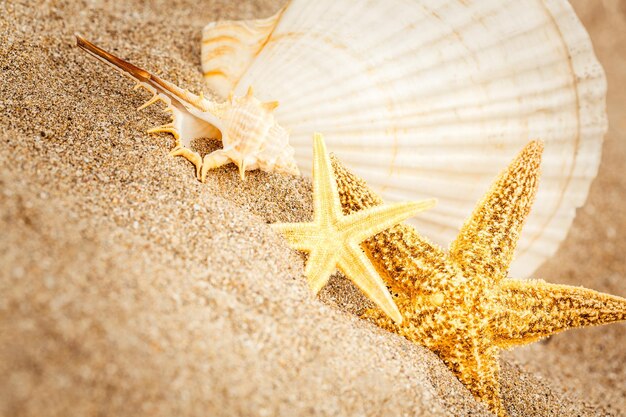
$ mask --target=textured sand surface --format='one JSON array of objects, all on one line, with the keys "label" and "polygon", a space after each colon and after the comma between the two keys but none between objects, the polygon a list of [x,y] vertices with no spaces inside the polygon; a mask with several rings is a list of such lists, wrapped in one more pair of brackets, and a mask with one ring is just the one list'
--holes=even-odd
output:
[{"label": "textured sand surface", "polygon": [[[210,20],[267,16],[281,5],[273,1],[207,1],[202,3],[179,0],[146,5],[141,2],[65,1],[0,1],[0,416],[93,416],[372,415],[475,416],[490,415],[431,352],[354,317],[367,303],[342,277],[336,276],[317,300],[310,295],[303,279],[303,259],[266,225],[272,221],[299,221],[311,216],[311,184],[304,179],[252,172],[243,185],[232,165],[210,173],[206,185],[195,181],[190,163],[167,156],[172,138],[146,135],[143,131],[166,120],[156,106],[139,113],[134,111],[148,96],[130,91],[131,83],[74,47],[74,31],[180,85],[201,91],[198,47],[201,27]],[[502,362],[503,395],[511,416],[619,415],[626,404],[626,328],[625,324],[570,332],[510,354]],[[604,42],[597,50],[610,75],[609,112],[612,123],[598,180],[564,247],[539,273],[549,281],[578,284],[624,296],[626,220],[621,210],[626,190],[626,181],[620,174],[625,155],[622,83],[624,15],[579,1],[584,23]]]}]

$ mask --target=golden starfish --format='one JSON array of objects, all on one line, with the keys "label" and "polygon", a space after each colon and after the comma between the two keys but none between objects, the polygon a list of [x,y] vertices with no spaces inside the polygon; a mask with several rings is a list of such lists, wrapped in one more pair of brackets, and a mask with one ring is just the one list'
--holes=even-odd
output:
[{"label": "golden starfish", "polygon": [[[422,237],[412,227],[405,225],[396,226],[367,240],[363,245],[374,264],[383,274],[396,297],[396,301],[405,321],[394,323],[376,309],[368,310],[365,315],[383,328],[393,331],[434,351],[478,399],[486,403],[492,412],[500,416],[507,416],[499,392],[499,350],[533,342],[568,328],[604,324],[626,319],[626,299],[597,292],[580,287],[550,284],[540,280],[517,281],[505,277],[523,224],[530,210],[536,192],[543,144],[531,141],[521,152],[508,168],[499,177],[464,225],[448,254]],[[368,189],[364,182],[347,171],[337,160],[332,160],[344,213],[348,214],[382,204],[382,200]]]},{"label": "golden starfish", "polygon": [[433,206],[434,200],[404,203],[375,207],[347,216],[343,215],[338,193],[330,161],[322,136],[316,133],[314,141],[313,180],[314,206],[314,221],[309,223],[283,223],[273,224],[274,228],[282,233],[294,249],[309,252],[305,273],[309,284],[315,294],[327,283],[332,273],[338,268],[393,320],[398,322],[402,321],[402,317],[387,288],[360,246],[363,240],[399,223],[417,213]]}]

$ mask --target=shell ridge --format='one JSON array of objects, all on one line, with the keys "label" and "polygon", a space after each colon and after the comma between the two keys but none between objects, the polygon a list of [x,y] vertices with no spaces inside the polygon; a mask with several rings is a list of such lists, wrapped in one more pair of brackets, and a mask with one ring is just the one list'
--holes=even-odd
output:
[{"label": "shell ridge", "polygon": [[[256,56],[265,46],[271,37],[283,14],[288,7],[289,3],[274,15],[265,19],[237,21],[212,22],[204,27],[201,47],[201,60],[203,75],[208,86],[214,91],[223,97],[233,90],[242,75],[246,72]],[[216,61],[229,59],[235,64],[220,66]],[[229,33],[235,28],[244,30],[239,36]]]}]

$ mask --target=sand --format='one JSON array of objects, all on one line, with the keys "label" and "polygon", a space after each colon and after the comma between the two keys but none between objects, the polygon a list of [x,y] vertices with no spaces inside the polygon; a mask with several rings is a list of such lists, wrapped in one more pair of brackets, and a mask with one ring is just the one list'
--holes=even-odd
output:
[{"label": "sand", "polygon": [[[490,416],[433,353],[355,317],[368,303],[342,276],[335,276],[317,299],[310,295],[303,278],[303,259],[266,225],[272,222],[306,220],[311,214],[311,186],[308,180],[252,171],[243,185],[232,165],[209,173],[206,185],[195,181],[191,165],[182,159],[167,157],[172,138],[146,135],[143,131],[166,120],[156,106],[140,113],[134,111],[148,96],[130,91],[132,84],[74,47],[75,31],[176,83],[200,91],[198,43],[202,26],[210,20],[267,16],[281,5],[276,1],[198,2],[179,0],[145,5],[141,2],[57,1],[0,2],[0,416],[272,416],[363,416]],[[594,40],[609,77],[609,111],[612,127],[607,137],[600,174],[563,247],[537,274],[551,281],[585,286],[624,296],[626,221],[622,213],[626,182],[620,171],[626,152],[626,122],[621,109],[624,61],[625,13],[582,2],[575,3]],[[626,325],[572,331],[506,354],[501,362],[503,396],[511,416],[618,415],[626,409]]]}]

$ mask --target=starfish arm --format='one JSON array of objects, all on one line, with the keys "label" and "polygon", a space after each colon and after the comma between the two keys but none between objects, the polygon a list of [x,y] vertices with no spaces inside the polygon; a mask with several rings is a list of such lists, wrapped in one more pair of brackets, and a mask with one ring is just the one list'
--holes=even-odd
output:
[{"label": "starfish arm", "polygon": [[398,224],[420,212],[433,207],[437,201],[432,199],[418,202],[410,202],[376,206],[354,213],[342,219],[342,224],[346,226],[345,230],[354,242],[359,243],[368,238]]},{"label": "starfish arm", "polygon": [[391,296],[383,280],[358,245],[351,245],[343,251],[339,260],[338,267],[353,283],[359,287],[368,298],[374,302],[377,306],[397,323],[402,323],[402,316]]},{"label": "starfish arm", "polygon": [[270,226],[276,231],[280,233],[288,242],[290,246],[294,249],[302,251],[309,251],[315,246],[320,234],[318,227],[312,223],[275,223]]},{"label": "starfish arm", "polygon": [[315,221],[326,224],[331,222],[341,216],[342,212],[336,184],[331,164],[322,135],[317,133],[314,136],[313,178],[313,185],[314,215]]},{"label": "starfish arm", "polygon": [[543,147],[542,142],[532,141],[524,148],[506,170],[502,172],[484,198],[479,202],[470,218],[466,222],[457,238],[450,247],[450,256],[461,268],[466,276],[482,277],[496,282],[506,277],[507,270],[513,258],[515,249],[522,227],[534,201],[538,183],[539,169]]},{"label": "starfish arm", "polygon": [[401,325],[394,323],[378,309],[369,309],[365,312],[364,316],[386,330],[397,333],[414,342],[423,345],[437,354],[454,374],[470,391],[478,400],[486,403],[491,411],[497,415],[503,417],[507,416],[500,397],[498,355],[499,347],[492,344],[489,336],[482,325],[474,326],[467,326],[476,318],[470,314],[465,314],[452,318],[448,316],[449,312],[430,306],[420,305],[416,298],[407,298],[405,293],[399,293],[396,300],[405,320]]},{"label": "starfish arm", "polygon": [[569,328],[598,325],[626,320],[626,299],[598,292],[580,287],[550,284],[540,280],[520,281],[507,279],[501,282],[501,298],[502,310],[492,323],[495,342],[502,348],[508,348],[533,342]]},{"label": "starfish arm", "polygon": [[310,287],[314,294],[317,294],[326,284],[336,269],[338,261],[336,253],[330,250],[325,250],[325,247],[315,249],[310,253],[305,270],[305,274]]},{"label": "starfish arm", "polygon": [[[388,276],[392,277],[394,286],[411,294],[416,288],[426,291],[439,291],[439,284],[446,274],[454,274],[453,267],[449,265],[447,256],[442,249],[417,233],[413,227],[404,224],[400,224],[382,232],[365,241],[363,246],[369,259],[376,265],[377,269],[386,272]],[[382,199],[369,188],[365,181],[348,171],[337,158],[331,155],[334,170],[341,203],[345,214],[353,213],[383,204]]]},{"label": "starfish arm", "polygon": [[383,205],[383,201],[381,197],[376,194],[372,191],[364,180],[350,172],[332,153],[330,159],[334,172],[338,191],[342,208],[344,214],[348,215],[372,207]]},{"label": "starfish arm", "polygon": [[500,417],[508,417],[500,396],[498,348],[474,339],[458,340],[451,350],[442,350],[438,354],[457,377],[470,391],[476,399],[487,404],[490,411]]}]

